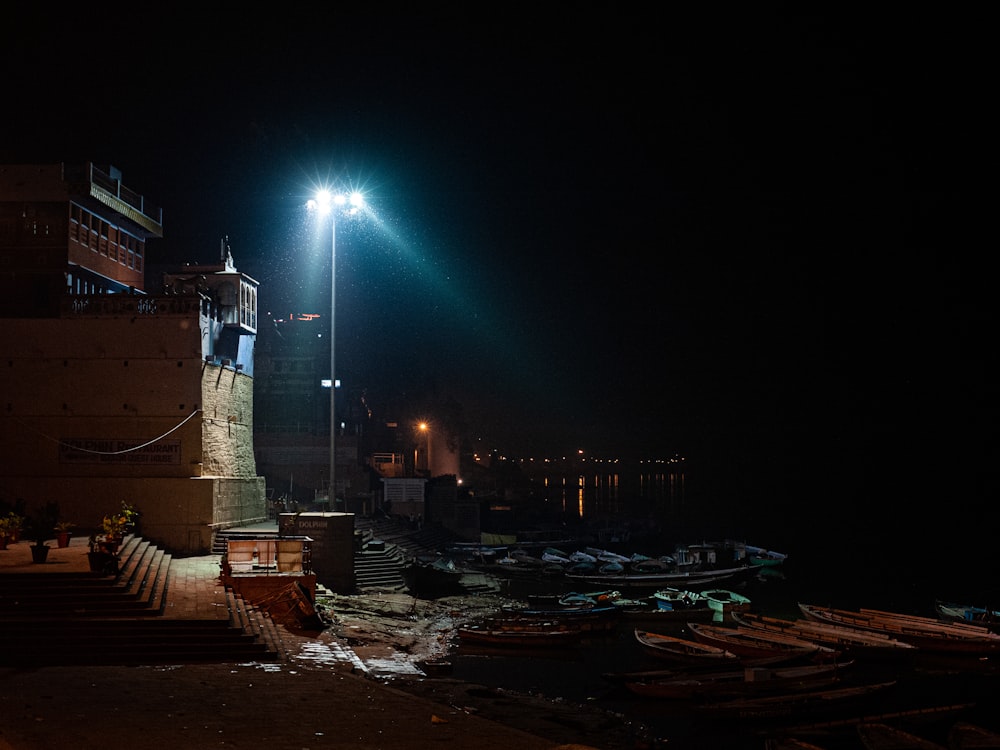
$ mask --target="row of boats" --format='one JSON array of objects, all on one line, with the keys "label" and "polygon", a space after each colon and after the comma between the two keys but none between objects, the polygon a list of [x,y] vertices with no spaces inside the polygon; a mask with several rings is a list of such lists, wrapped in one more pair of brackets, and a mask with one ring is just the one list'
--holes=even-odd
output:
[{"label": "row of boats", "polygon": [[[463,642],[497,645],[556,647],[570,645],[614,628],[639,611],[649,622],[663,616],[663,627],[646,624],[631,629],[636,642],[652,661],[652,669],[604,674],[604,678],[638,698],[684,705],[689,715],[746,722],[810,722],[840,711],[865,715],[865,707],[884,705],[900,680],[924,657],[945,657],[976,670],[1000,658],[1000,636],[984,623],[967,622],[955,616],[954,606],[940,607],[936,618],[871,609],[848,610],[798,602],[800,617],[788,619],[754,613],[748,600],[731,604],[722,618],[697,615],[702,612],[720,614],[704,604],[705,591],[656,590],[641,611],[614,590],[536,597],[525,606],[510,605],[492,621],[466,626],[457,634]],[[863,722],[857,726],[866,748],[944,748],[934,744],[889,744],[890,730],[882,730],[880,722]],[[953,732],[955,740],[948,748],[1000,748],[989,731],[971,724]],[[813,750],[820,745],[792,743],[790,736],[780,745],[776,736],[767,746],[771,750]],[[666,603],[659,615],[649,608],[649,601]]]},{"label": "row of boats", "polygon": [[678,546],[672,555],[651,556],[640,553],[625,555],[610,550],[586,547],[570,552],[549,545],[534,551],[521,547],[504,547],[456,544],[446,549],[446,556],[456,563],[501,576],[562,576],[582,586],[650,590],[666,587],[680,587],[705,586],[746,580],[764,571],[775,572],[787,560],[787,555],[744,543],[728,542]]}]

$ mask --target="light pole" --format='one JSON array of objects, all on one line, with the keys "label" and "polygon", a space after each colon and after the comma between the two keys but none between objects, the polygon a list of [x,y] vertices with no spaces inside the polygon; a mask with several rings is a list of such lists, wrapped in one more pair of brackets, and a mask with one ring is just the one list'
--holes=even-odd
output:
[{"label": "light pole", "polygon": [[307,208],[323,216],[329,215],[331,231],[331,311],[330,334],[330,422],[328,509],[332,511],[335,507],[336,445],[336,433],[337,429],[335,400],[336,380],[335,359],[336,281],[336,222],[338,213],[353,215],[360,211],[364,204],[364,197],[359,193],[333,193],[328,190],[320,190],[313,199],[308,201]]},{"label": "light pole", "polygon": [[426,452],[425,457],[425,470],[429,479],[431,475],[431,438],[430,427],[427,422],[420,422],[418,425],[418,430],[425,436],[425,448]]}]

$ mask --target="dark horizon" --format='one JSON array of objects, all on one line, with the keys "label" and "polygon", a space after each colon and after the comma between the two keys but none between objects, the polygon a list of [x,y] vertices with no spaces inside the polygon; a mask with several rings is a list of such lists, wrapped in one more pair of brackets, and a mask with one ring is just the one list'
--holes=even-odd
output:
[{"label": "dark horizon", "polygon": [[[800,503],[832,522],[849,537],[852,523],[877,525],[887,536],[986,540],[982,523],[997,492],[987,436],[997,400],[989,384],[989,294],[979,258],[984,144],[983,51],[977,14],[800,10],[709,13],[660,7],[630,14],[582,11],[547,21],[499,11],[487,21],[324,9],[316,18],[246,12],[240,34],[226,20],[134,11],[122,16],[89,7],[42,19],[35,8],[17,7],[8,22],[17,35],[2,50],[11,112],[0,125],[0,164],[96,161],[121,168],[124,183],[164,209],[165,238],[149,248],[151,265],[212,261],[227,236],[238,268],[261,281],[261,312],[329,308],[329,233],[307,223],[302,205],[320,182],[365,189],[374,209],[365,222],[337,226],[338,376],[365,383],[394,403],[424,392],[459,403],[484,441],[512,454],[580,448],[604,455],[687,455],[697,458],[734,503],[766,503],[793,518]],[[86,60],[112,59],[110,78],[88,77]],[[80,29],[100,30],[103,46],[81,45]],[[920,510],[928,501],[947,504],[948,518]],[[151,29],[140,46],[115,46]]]}]

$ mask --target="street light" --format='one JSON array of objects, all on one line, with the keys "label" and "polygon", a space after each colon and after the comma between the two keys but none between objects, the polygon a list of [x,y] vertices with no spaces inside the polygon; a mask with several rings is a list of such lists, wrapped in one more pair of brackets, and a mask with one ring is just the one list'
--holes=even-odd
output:
[{"label": "street light", "polygon": [[431,439],[430,428],[427,422],[420,422],[417,426],[419,431],[423,433],[426,441],[425,446],[426,451],[425,458],[425,470],[429,478],[431,475]]},{"label": "street light", "polygon": [[336,377],[335,370],[335,350],[336,286],[336,220],[338,214],[351,215],[357,214],[364,207],[364,197],[359,193],[333,193],[328,190],[319,190],[315,197],[307,202],[307,208],[312,212],[317,212],[320,217],[329,215],[331,231],[331,313],[330,336],[330,423],[328,503],[331,510],[334,508],[336,487],[335,483],[336,443],[335,437],[337,428],[335,404]]}]

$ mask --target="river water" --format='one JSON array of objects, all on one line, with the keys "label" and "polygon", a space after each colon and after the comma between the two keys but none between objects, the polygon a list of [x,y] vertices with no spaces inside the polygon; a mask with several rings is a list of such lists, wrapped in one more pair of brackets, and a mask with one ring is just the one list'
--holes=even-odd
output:
[{"label": "river water", "polygon": [[[980,597],[990,582],[925,574],[935,566],[909,564],[895,546],[880,556],[872,538],[861,532],[850,538],[832,534],[829,529],[810,528],[805,516],[765,518],[745,510],[729,514],[727,504],[690,496],[682,473],[655,471],[640,475],[596,474],[592,476],[541,478],[536,481],[533,501],[551,510],[547,517],[561,519],[569,533],[604,529],[603,545],[620,553],[672,554],[677,544],[731,538],[786,553],[790,557],[776,574],[757,576],[737,588],[750,598],[754,612],[791,619],[800,617],[798,601],[852,609],[870,607],[932,616],[934,598],[964,601],[963,596]],[[635,639],[634,629],[647,627],[622,617],[614,631],[592,637],[577,648],[555,651],[508,651],[457,646],[451,657],[454,677],[468,682],[602,707],[647,727],[657,746],[676,748],[764,748],[764,737],[789,725],[820,721],[815,717],[795,717],[770,724],[702,718],[690,704],[636,697],[608,676],[616,673],[671,668],[645,653]],[[859,707],[853,715],[898,715],[893,721],[945,744],[948,727],[959,717],[999,729],[1000,684],[995,663],[963,662],[959,664],[929,664],[919,670],[869,676],[898,681],[877,704]],[[531,595],[580,590],[570,578],[503,578],[503,594],[525,600]],[[862,746],[852,726],[828,729],[808,739],[823,748],[860,750]],[[684,626],[680,623],[669,630],[684,637]],[[938,711],[944,706],[963,706],[962,711]]]}]

